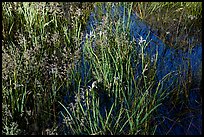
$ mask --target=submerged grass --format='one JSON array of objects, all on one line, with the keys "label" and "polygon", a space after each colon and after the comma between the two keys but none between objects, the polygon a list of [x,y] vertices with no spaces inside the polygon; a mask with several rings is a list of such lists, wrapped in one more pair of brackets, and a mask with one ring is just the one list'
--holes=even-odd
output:
[{"label": "submerged grass", "polygon": [[[156,134],[158,123],[155,119],[155,115],[159,114],[158,108],[163,106],[165,98],[171,98],[171,94],[179,96],[185,87],[164,87],[165,83],[169,78],[179,74],[179,70],[175,72],[171,72],[158,81],[156,77],[158,56],[158,51],[155,51],[155,57],[152,61],[146,50],[149,45],[148,37],[134,40],[129,32],[131,23],[130,16],[136,6],[140,12],[140,17],[145,18],[161,8],[151,4],[152,9],[151,12],[143,13],[147,7],[146,3],[57,3],[47,2],[49,3],[15,2],[11,3],[3,1],[2,6],[2,37],[2,59],[2,122],[3,126],[2,131],[3,134],[71,134],[82,135],[86,134],[91,135],[139,134],[143,135]],[[95,5],[99,14],[94,16],[100,23],[93,29],[83,38],[85,31],[85,27],[89,16]],[[119,6],[124,6],[123,16],[119,16]],[[199,15],[199,11],[192,10],[191,14]],[[166,5],[171,5],[171,3],[165,3],[162,7]],[[110,11],[115,6],[115,12]],[[106,13],[104,14],[103,7],[105,7]],[[176,77],[175,81],[181,80]]]}]

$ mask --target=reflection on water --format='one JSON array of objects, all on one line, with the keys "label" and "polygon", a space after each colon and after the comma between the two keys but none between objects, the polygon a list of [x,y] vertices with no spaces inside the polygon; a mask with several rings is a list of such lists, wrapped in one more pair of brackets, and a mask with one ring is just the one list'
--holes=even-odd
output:
[{"label": "reflection on water", "polygon": [[[167,103],[158,110],[159,114],[161,114],[163,119],[154,119],[157,121],[163,121],[157,129],[157,133],[166,134],[201,134],[202,124],[202,114],[201,105],[195,102],[200,100],[199,96],[201,76],[202,62],[202,44],[198,45],[191,49],[185,50],[181,49],[177,49],[169,46],[163,43],[157,36],[157,32],[154,32],[149,26],[144,23],[134,14],[132,14],[130,20],[130,34],[131,38],[136,40],[142,37],[143,38],[151,42],[144,51],[151,57],[149,58],[154,58],[157,49],[158,51],[157,72],[156,76],[158,81],[162,79],[165,75],[173,71],[179,70],[183,73],[178,74],[185,77],[189,67],[188,63],[191,63],[190,69],[192,70],[192,74],[194,83],[195,83],[193,87],[190,91],[189,101],[187,106],[181,103],[173,107]],[[89,22],[88,21],[86,33],[90,34],[91,29],[96,27],[100,22],[95,19],[97,14],[91,13]],[[82,53],[82,62],[81,71],[82,83],[87,71],[87,66]],[[127,16],[123,16],[123,12],[124,8],[120,6],[120,14],[127,22]],[[185,113],[184,109],[189,109],[188,113],[178,116],[182,113]],[[170,78],[166,85],[169,86],[172,82]],[[112,13],[116,10],[112,7]],[[139,72],[135,72],[136,76]],[[124,24],[123,29],[126,29]],[[104,14],[106,12],[104,8]],[[179,75],[173,75],[176,77]],[[97,12],[97,9],[94,10]],[[123,23],[126,24],[126,22]]]}]

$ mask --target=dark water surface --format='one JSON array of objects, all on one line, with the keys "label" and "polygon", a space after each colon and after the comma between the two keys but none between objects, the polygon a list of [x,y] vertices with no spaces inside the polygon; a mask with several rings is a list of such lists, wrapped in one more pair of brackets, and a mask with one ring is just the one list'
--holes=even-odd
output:
[{"label": "dark water surface", "polygon": [[[202,76],[201,77],[202,71],[202,44],[199,44],[190,50],[186,50],[178,49],[169,46],[163,43],[157,36],[157,32],[155,32],[146,24],[139,19],[135,14],[131,14],[130,23],[130,36],[137,41],[137,40],[141,38],[146,39],[147,42],[151,40],[150,44],[146,47],[145,52],[152,57],[152,60],[155,56],[156,50],[158,50],[157,73],[156,75],[158,81],[162,79],[165,75],[176,70],[180,69],[181,71],[180,75],[186,77],[187,70],[189,69],[188,63],[190,62],[191,65],[190,68],[192,72],[194,86],[189,89],[189,99],[188,103],[180,103],[176,106],[174,106],[170,103],[164,103],[164,105],[160,107],[158,111],[160,116],[160,118],[154,120],[161,122],[158,127],[156,132],[157,134],[186,135],[197,135],[202,134],[202,108],[200,96],[200,91],[201,91],[200,87]],[[96,14],[97,10],[96,8],[95,12],[91,13],[89,21],[88,21],[86,33],[89,34],[91,30],[101,23],[95,19]],[[82,83],[86,75],[87,70],[81,68],[81,73]],[[82,63],[80,67],[83,68],[88,68],[87,64],[84,60],[83,53],[82,55]],[[124,8],[120,6],[120,14],[127,22],[127,14],[123,17]],[[165,83],[167,87],[172,83],[173,77]],[[139,72],[135,72],[135,76],[141,73]],[[112,13],[116,10],[112,7]],[[104,8],[104,14],[106,12]],[[174,76],[177,77],[176,73]],[[186,109],[188,111],[185,113]],[[124,29],[126,29],[124,25]]]}]

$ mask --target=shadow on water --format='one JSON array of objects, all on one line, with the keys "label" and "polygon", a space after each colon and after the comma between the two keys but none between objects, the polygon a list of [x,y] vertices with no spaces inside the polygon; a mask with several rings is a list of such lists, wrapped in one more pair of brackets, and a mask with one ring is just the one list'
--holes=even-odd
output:
[{"label": "shadow on water", "polygon": [[[158,109],[158,118],[156,115],[155,120],[158,125],[156,133],[159,134],[177,134],[175,135],[186,134],[193,135],[197,134],[201,134],[202,126],[202,108],[200,94],[201,88],[200,90],[202,75],[202,44],[197,45],[192,48],[188,48],[185,50],[169,46],[163,43],[157,36],[157,32],[151,29],[148,25],[143,22],[134,14],[132,14],[130,20],[130,34],[131,38],[136,40],[142,38],[147,40],[145,41],[150,41],[150,43],[147,47],[145,52],[149,55],[152,60],[155,56],[156,50],[158,50],[157,72],[156,76],[158,81],[160,80],[167,74],[174,71],[181,70],[179,74],[185,78],[187,74],[187,70],[191,69],[193,80],[192,79],[193,86],[189,89],[189,99],[188,103],[179,103],[173,107],[171,103],[166,103]],[[90,18],[87,24],[86,33],[83,35],[89,34],[93,27],[95,29],[99,23],[96,19],[96,15],[97,9],[95,9],[95,12],[91,13]],[[81,70],[82,86],[88,71],[89,67],[87,63],[84,58],[84,54],[82,52],[81,63]],[[168,87],[172,82],[173,78],[167,81],[165,86]],[[120,14],[123,18],[123,12],[124,8],[120,6]],[[135,75],[139,74],[141,72],[135,72]],[[112,7],[112,12],[114,12],[114,7]],[[126,15],[125,19],[126,21],[128,17]],[[178,77],[178,75],[174,75],[174,77]],[[104,14],[106,12],[104,8]],[[82,45],[81,45],[83,50],[83,43]]]}]

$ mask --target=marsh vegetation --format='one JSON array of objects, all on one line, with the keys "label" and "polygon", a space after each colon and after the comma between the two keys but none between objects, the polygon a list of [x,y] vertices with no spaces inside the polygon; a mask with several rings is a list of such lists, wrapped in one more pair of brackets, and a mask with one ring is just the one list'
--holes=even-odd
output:
[{"label": "marsh vegetation", "polygon": [[11,135],[9,134],[67,135],[71,134],[78,135],[107,135],[138,134],[143,135],[166,134],[202,134],[202,100],[201,96],[202,64],[202,20],[202,2],[196,2],[124,2],[93,3],[87,2],[75,3],[41,2],[37,3],[29,2],[2,2],[2,9],[2,123],[2,134]]}]

